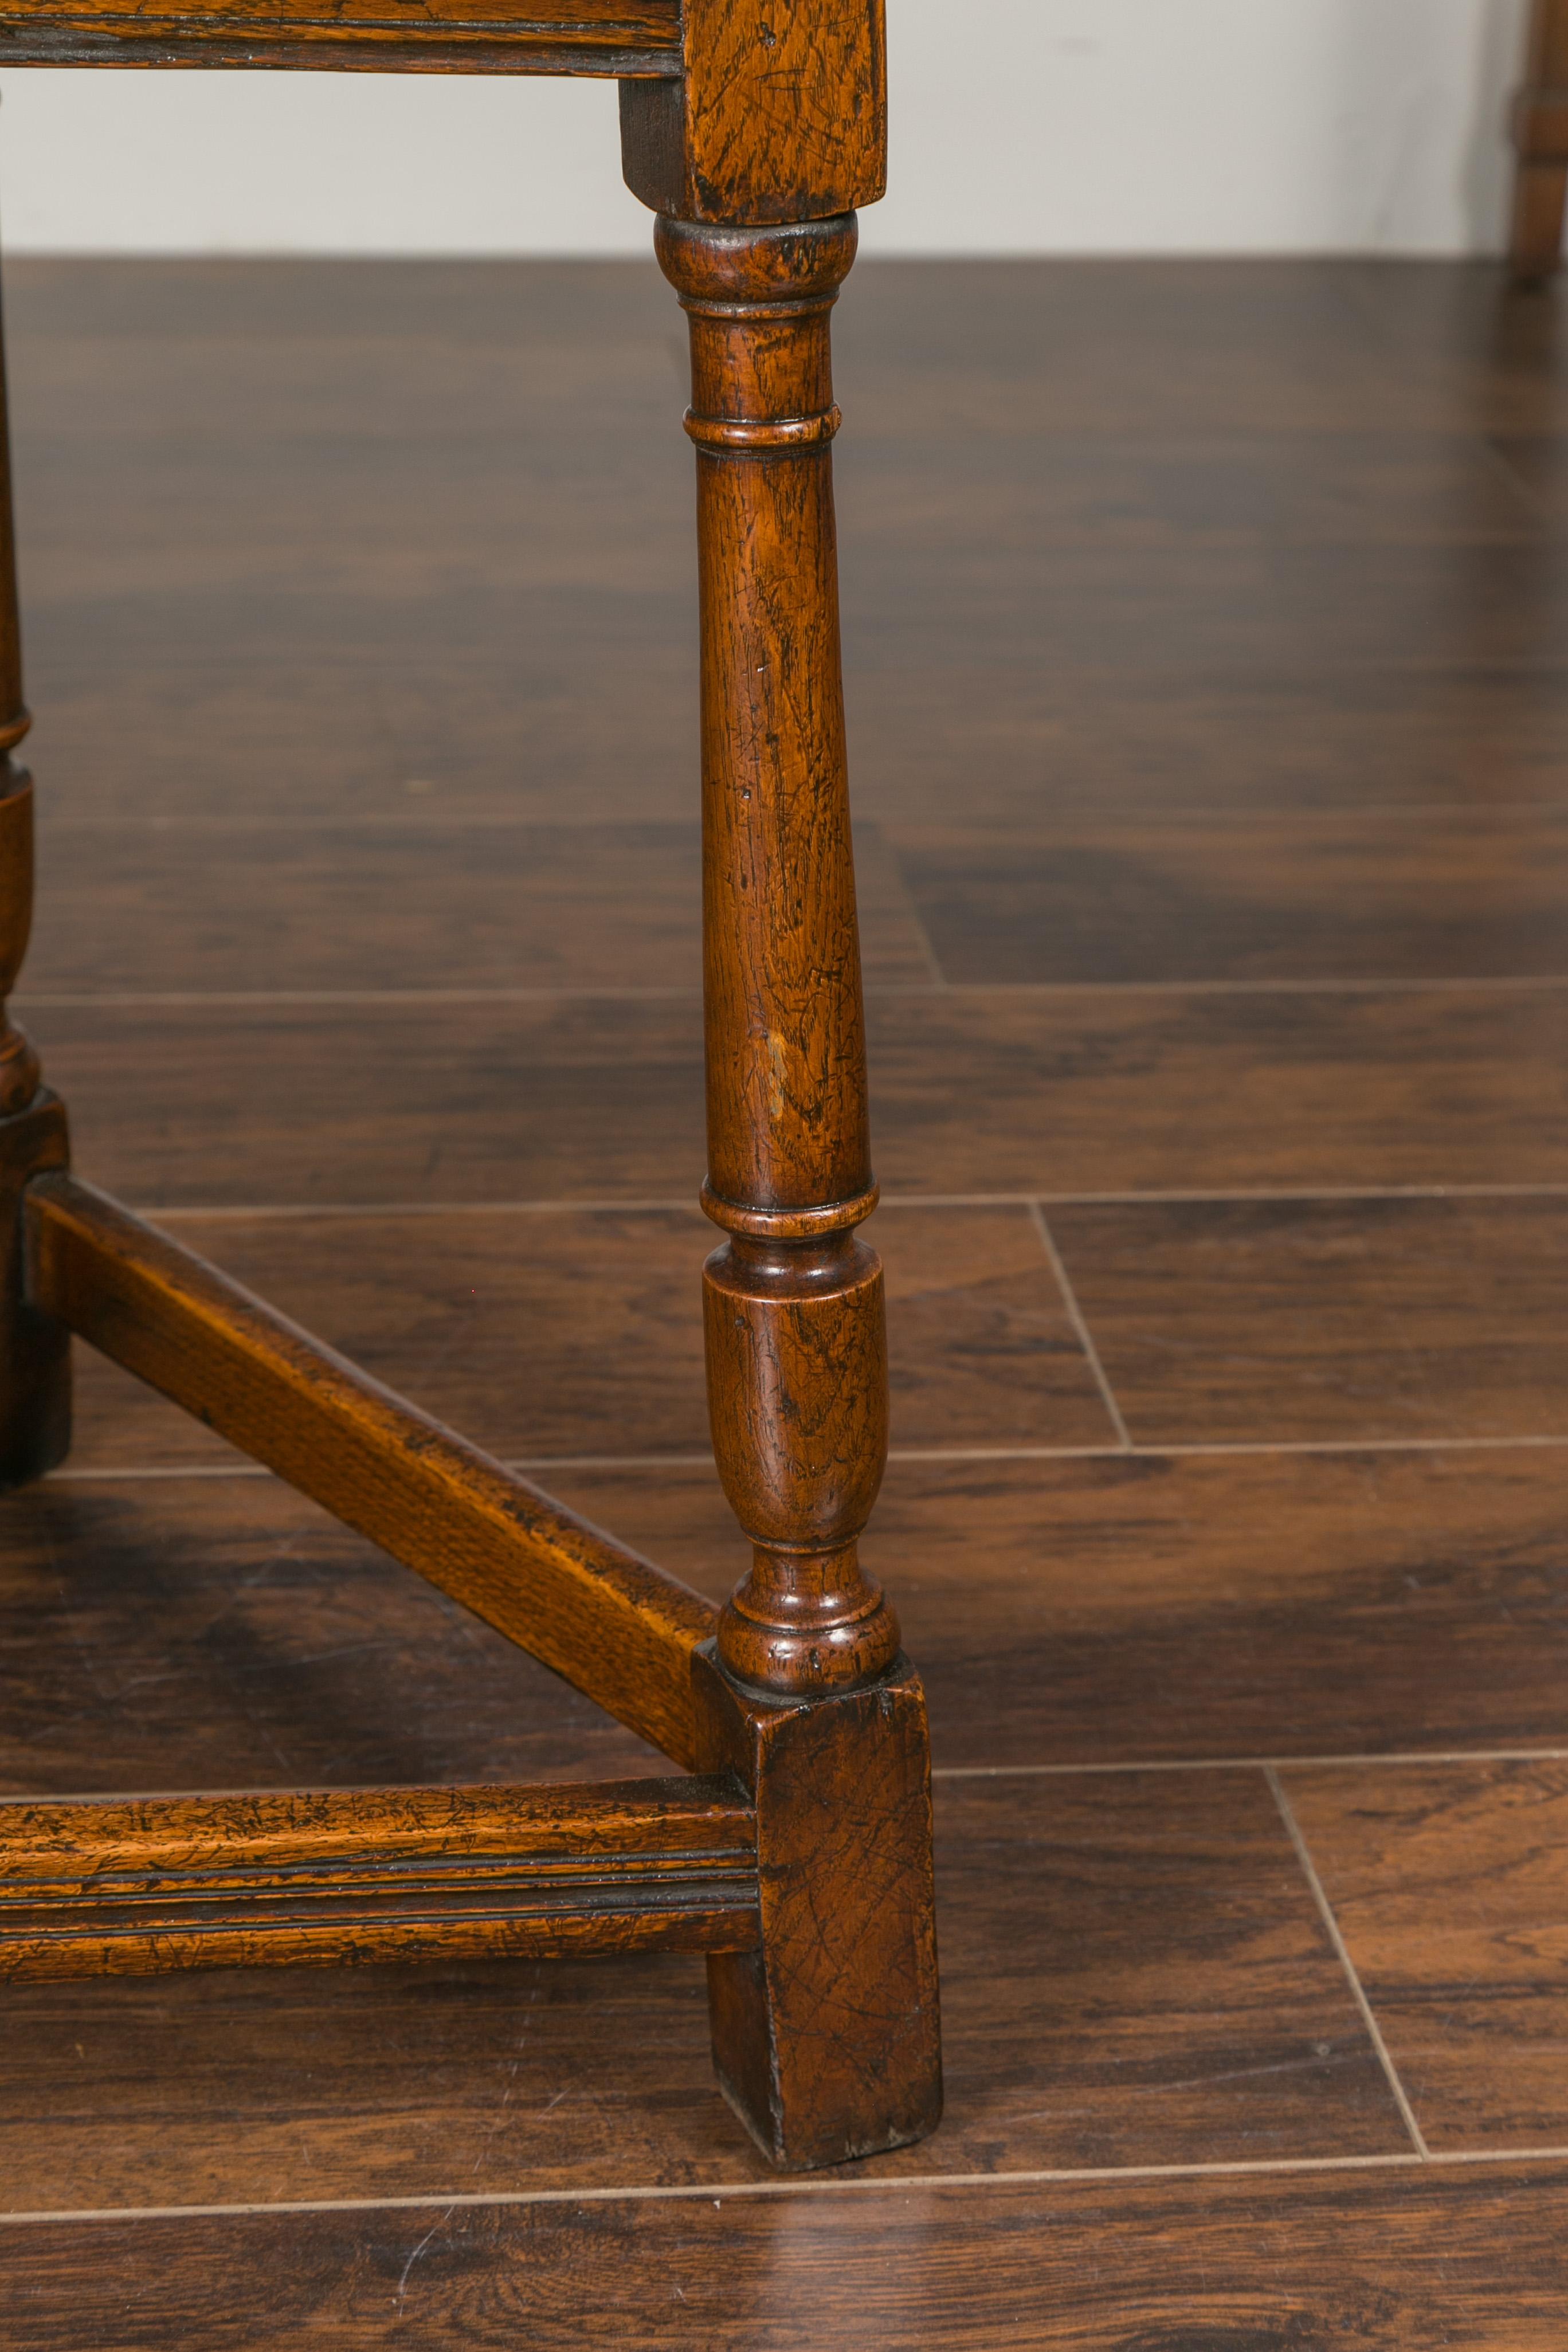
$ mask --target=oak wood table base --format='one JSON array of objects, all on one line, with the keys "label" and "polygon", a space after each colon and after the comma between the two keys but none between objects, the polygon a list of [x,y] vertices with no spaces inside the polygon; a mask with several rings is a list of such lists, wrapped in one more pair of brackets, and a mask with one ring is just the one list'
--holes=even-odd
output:
[{"label": "oak wood table base", "polygon": [[225,1965],[678,1949],[708,1954],[715,2066],[731,2104],[775,2165],[815,2167],[904,2144],[934,2126],[941,2099],[926,1709],[890,1605],[857,1558],[888,1453],[882,1270],[858,1230],[874,1205],[838,648],[828,315],[856,252],[855,208],[883,192],[885,122],[881,0],[784,0],[764,21],[719,0],[430,0],[416,19],[373,0],[0,0],[0,64],[317,67],[609,75],[620,78],[626,181],[658,215],[656,247],[690,324],[701,604],[704,931],[709,1168],[700,1200],[721,1236],[702,1279],[714,1454],[754,1562],[723,1611],[591,1527],[71,1173],[66,1117],[25,1036],[3,1014],[27,946],[32,895],[32,783],[12,756],[25,735],[7,447],[0,412],[0,1484],[16,1487],[58,1465],[70,1444],[70,1335],[110,1356],[557,1671],[692,1777],[581,1789],[386,1790],[125,1802],[0,1804],[0,1975],[17,1979]]}]

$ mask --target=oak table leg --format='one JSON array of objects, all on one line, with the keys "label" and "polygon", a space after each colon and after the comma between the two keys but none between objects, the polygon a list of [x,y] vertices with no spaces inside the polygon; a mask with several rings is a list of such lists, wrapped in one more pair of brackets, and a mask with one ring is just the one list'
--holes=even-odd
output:
[{"label": "oak table leg", "polygon": [[1525,82],[1515,101],[1512,121],[1513,140],[1519,156],[1510,239],[1510,263],[1514,277],[1523,282],[1552,276],[1560,268],[1568,192],[1568,0],[1533,0]]},{"label": "oak table leg", "polygon": [[68,1449],[70,1420],[68,1337],[64,1326],[33,1309],[25,1297],[21,1208],[24,1188],[34,1175],[67,1165],[68,1143],[63,1107],[41,1084],[38,1056],[5,1011],[26,953],[31,925],[34,862],[32,781],[13,756],[31,724],[23,700],[4,358],[0,348],[0,1487],[23,1484],[55,1465]]},{"label": "oak table leg", "polygon": [[860,973],[845,763],[830,444],[838,422],[830,380],[828,312],[855,255],[856,224],[850,214],[797,225],[742,228],[659,219],[656,248],[690,320],[701,606],[705,989],[709,1169],[702,1205],[726,1236],[703,1270],[711,1436],[726,1494],[753,1547],[753,1563],[722,1613],[709,1675],[716,1751],[755,1791],[764,1927],[760,1952],[710,1959],[715,2049],[721,2081],[773,2161],[812,2166],[900,2144],[931,2128],[940,2105],[925,1703],[900,1655],[898,1621],[857,1554],[887,1459],[887,1368],[881,1265],[857,1229],[876,1204],[868,1148]]}]

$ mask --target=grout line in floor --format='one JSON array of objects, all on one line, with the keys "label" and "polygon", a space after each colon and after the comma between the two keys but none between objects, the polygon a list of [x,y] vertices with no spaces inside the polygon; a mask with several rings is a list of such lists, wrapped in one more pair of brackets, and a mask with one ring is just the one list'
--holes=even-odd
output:
[{"label": "grout line in floor", "polygon": [[695,1192],[689,1198],[567,1199],[439,1202],[254,1203],[172,1206],[132,1209],[131,1213],[155,1223],[263,1221],[293,1222],[319,1220],[503,1215],[518,1216],[574,1214],[679,1214],[700,1220],[702,1213]]},{"label": "grout line in floor", "polygon": [[1426,2163],[1431,2153],[1391,2055],[1308,1846],[1276,1769],[1270,1766],[1264,1768],[1264,1776],[1368,2034],[1416,2154]]},{"label": "grout line in floor", "polygon": [[[1554,992],[1568,989],[1568,974],[1519,974],[1467,978],[1442,976],[1321,978],[1284,977],[1268,980],[1186,979],[965,982],[866,982],[867,1001],[907,998],[1201,996],[1238,997]],[[161,991],[30,991],[11,1000],[17,1012],[55,1009],[231,1007],[282,1005],[500,1004],[592,1000],[615,1002],[700,1000],[696,982],[677,986],[579,987],[545,984],[460,988]]]},{"label": "grout line in floor", "polygon": [[889,1459],[910,1462],[955,1460],[1052,1460],[1119,1458],[1123,1453],[1146,1460],[1312,1455],[1375,1453],[1426,1453],[1554,1449],[1568,1445],[1568,1433],[1531,1433],[1509,1435],[1423,1437],[1184,1441],[1093,1447],[1011,1447],[892,1448]]},{"label": "grout line in floor", "polygon": [[1423,2158],[1413,2151],[1371,2155],[1070,2168],[1038,2168],[975,2172],[887,2174],[842,2179],[822,2177],[775,2179],[448,2193],[432,2192],[404,2196],[0,2211],[0,2227],[237,2218],[261,2215],[502,2209],[544,2205],[686,2202],[843,2195],[899,2195],[956,2189],[1129,2181],[1280,2178],[1535,2163],[1558,2164],[1568,2161],[1568,2145],[1435,2152]]},{"label": "grout line in floor", "polygon": [[1031,1201],[1029,1213],[1081,1349],[1089,1367],[1122,1452],[1132,1451],[1132,1439],[1038,1200]]},{"label": "grout line in floor", "polygon": [[[1568,1748],[1495,1748],[1268,1758],[1256,1756],[1139,1759],[1125,1761],[932,1768],[932,1780],[1095,1777],[1112,1775],[1231,1772],[1258,1773],[1397,1768],[1458,1767],[1500,1762],[1568,1762]],[[127,1790],[121,1788],[50,1792],[0,1792],[0,1812],[9,1807],[29,1807],[38,1803],[98,1805],[171,1801],[192,1798],[290,1796],[299,1793],[298,1784],[252,1785],[242,1789],[173,1788]],[[533,1781],[522,1785],[531,1788],[576,1784]],[[513,1784],[489,1782],[479,1784],[494,1790]]]},{"label": "grout line in floor", "polygon": [[[1153,978],[1131,980],[1069,979],[949,982],[947,992],[956,997],[1001,995],[1037,997],[1204,995],[1254,997],[1275,995],[1405,994],[1527,992],[1552,992],[1568,987],[1568,974],[1522,973],[1463,976],[1430,974],[1403,976],[1281,976],[1266,979]],[[868,997],[926,993],[910,984],[868,982]]]},{"label": "grout line in floor", "polygon": [[[1560,1451],[1568,1446],[1568,1434],[1473,1437],[1249,1441],[1057,1447],[1007,1447],[890,1448],[889,1462],[912,1465],[949,1463],[1051,1463],[1321,1457],[1373,1454],[1463,1454],[1491,1452]],[[273,1475],[261,1465],[238,1457],[232,1461],[71,1466],[68,1463],[46,1474],[41,1484],[262,1476]],[[713,1467],[710,1451],[635,1454],[589,1454],[500,1457],[504,1467],[525,1478],[562,1470],[616,1471]]]},{"label": "grout line in floor", "polygon": [[[623,1002],[684,1000],[700,1002],[700,982],[678,986],[564,988],[548,985],[456,988],[271,990],[37,992],[10,999],[14,1010],[80,1009],[122,1006],[142,1008],[230,1007],[294,1005],[519,1004],[559,1000]],[[891,992],[933,993],[924,983]]]},{"label": "grout line in floor", "polygon": [[[943,971],[925,922],[906,883],[902,887],[902,911],[918,941],[931,986],[943,994],[950,992],[950,984]],[[878,985],[872,980],[865,982],[868,991]]]},{"label": "grout line in floor", "polygon": [[1423,1749],[1284,1756],[1230,1756],[981,1766],[934,1767],[933,1780],[963,1780],[1090,1776],[1153,1772],[1169,1773],[1258,1770],[1274,1773],[1302,1770],[1466,1766],[1480,1763],[1568,1761],[1568,1748],[1544,1745],[1537,1748],[1507,1747],[1427,1750]]},{"label": "grout line in floor", "polygon": [[[47,821],[52,840],[171,832],[211,837],[375,832],[426,834],[443,838],[457,831],[529,831],[605,837],[628,822],[621,812],[568,813],[560,803],[536,807],[461,800],[474,784],[450,778],[434,781],[431,794],[375,806],[216,812],[67,808],[52,794]],[[1385,803],[1348,799],[1339,803],[1173,804],[1168,800],[1058,803],[1050,817],[1052,836],[1156,824],[1174,829],[1242,826],[1261,831],[1285,826],[1334,828],[1349,824],[1453,821],[1488,833],[1500,822],[1548,825],[1568,814],[1568,802],[1560,796],[1513,800],[1484,807],[1462,799]],[[968,818],[957,826],[942,814],[911,817],[902,800],[873,806],[877,794],[857,788],[856,830],[877,831],[890,844],[896,835],[956,836],[984,848],[1038,833],[1021,812]],[[700,826],[686,810],[670,803],[665,814],[638,814],[631,822],[696,844]],[[1505,469],[1516,488],[1521,480],[1505,455],[1483,436],[1482,446]]]},{"label": "grout line in floor", "polygon": [[1519,469],[1500,443],[1507,436],[1483,431],[1478,437],[1479,450],[1496,476],[1503,481],[1536,528],[1539,536],[1549,527],[1551,520],[1550,505]]},{"label": "grout line in floor", "polygon": [[[879,1212],[1017,1209],[1110,1206],[1242,1205],[1251,1203],[1554,1200],[1568,1198],[1568,1181],[1532,1183],[1438,1182],[1425,1184],[1171,1190],[882,1193]],[[500,1198],[493,1200],[130,1204],[131,1213],[156,1222],[294,1221],[383,1218],[700,1213],[695,1192],[688,1197]]]}]

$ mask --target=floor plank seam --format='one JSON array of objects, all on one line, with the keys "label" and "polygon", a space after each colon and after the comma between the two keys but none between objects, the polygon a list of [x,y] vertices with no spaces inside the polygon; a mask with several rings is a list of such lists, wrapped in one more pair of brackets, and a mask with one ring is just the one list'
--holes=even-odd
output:
[{"label": "floor plank seam", "polygon": [[[540,813],[537,808],[470,805],[452,813],[432,800],[425,805],[333,811],[289,809],[284,816],[181,810],[180,814],[77,814],[50,798],[49,836],[62,843],[119,835],[194,834],[204,837],[332,835],[349,832],[423,834],[444,842],[456,831],[535,831],[547,834],[609,837],[623,829],[624,819],[615,814]],[[1340,830],[1350,825],[1465,820],[1489,828],[1499,817],[1528,824],[1548,824],[1568,814],[1568,801],[1556,797],[1520,799],[1481,811],[1462,800],[1378,803],[1356,800],[1331,805],[1210,805],[1119,799],[1111,812],[1091,804],[1058,808],[1052,816],[1053,835],[1156,824],[1172,829],[1225,827]],[[909,818],[902,809],[879,814],[867,807],[859,810],[859,825],[890,838],[903,832],[961,831],[982,846],[1013,841],[1025,827],[1008,819],[971,819],[959,828]],[[695,840],[696,825],[675,814],[647,819],[650,829]],[[65,698],[58,692],[49,698],[57,715]]]},{"label": "floor plank seam", "polygon": [[[1568,1748],[1542,1747],[1289,1756],[1276,1758],[1247,1756],[1188,1759],[1139,1759],[1108,1761],[933,1767],[932,1781],[1020,1778],[1086,1778],[1112,1775],[1242,1772],[1249,1774],[1289,1771],[1447,1767],[1471,1768],[1479,1764],[1568,1762]],[[254,1783],[241,1788],[162,1788],[128,1790],[122,1788],[47,1792],[49,1804],[160,1802],[184,1798],[257,1797],[294,1794],[297,1783],[279,1783],[274,1788]],[[41,1801],[37,1792],[0,1791],[0,1808],[30,1806]]]},{"label": "floor plank seam", "polygon": [[928,971],[932,987],[944,994],[951,992],[951,985],[943,971],[925,921],[911,894],[905,888],[900,911],[913,936]]},{"label": "floor plank seam", "polygon": [[[1423,1184],[1208,1189],[899,1193],[883,1192],[879,1212],[1091,1207],[1384,1202],[1568,1200],[1568,1181],[1519,1183],[1436,1181]],[[679,1214],[696,1220],[701,1215],[694,1197],[595,1196],[447,1201],[437,1200],[124,1203],[135,1214],[158,1223],[197,1222],[368,1220],[379,1218]]]},{"label": "floor plank seam", "polygon": [[1431,2152],[1394,2064],[1308,1846],[1276,1769],[1267,1766],[1263,1773],[1337,1957],[1417,2157],[1424,2162],[1429,2161]]},{"label": "floor plank seam", "polygon": [[[1071,1447],[1007,1447],[890,1448],[889,1462],[909,1465],[950,1463],[1150,1461],[1382,1454],[1437,1454],[1563,1449],[1568,1446],[1567,1433],[1522,1436],[1252,1441],[1157,1444],[1134,1444]],[[61,1465],[35,1482],[41,1485],[258,1477],[271,1475],[263,1465],[241,1461],[154,1465]],[[608,1471],[712,1468],[710,1453],[501,1456],[505,1467],[521,1475],[566,1471]]]},{"label": "floor plank seam", "polygon": [[753,2198],[781,2199],[840,2195],[903,2195],[934,2190],[1155,2180],[1276,2178],[1529,2164],[1568,2165],[1568,2145],[1497,2149],[1441,2151],[1423,2157],[1413,2150],[1387,2154],[1089,2168],[1037,2168],[973,2172],[889,2174],[840,2179],[823,2176],[794,2179],[603,2186],[479,2192],[430,2192],[397,2197],[0,2211],[0,2228],[320,2213],[473,2210],[635,2202],[721,2202]]},{"label": "floor plank seam", "polygon": [[1127,1774],[1150,1771],[1169,1773],[1254,1770],[1268,1773],[1305,1769],[1359,1769],[1385,1767],[1471,1766],[1479,1763],[1568,1761],[1568,1747],[1523,1747],[1400,1750],[1281,1756],[1226,1756],[1197,1758],[1139,1759],[1097,1761],[933,1767],[933,1780],[952,1780]]},{"label": "floor plank seam", "polygon": [[1030,1214],[1079,1343],[1094,1378],[1121,1452],[1132,1451],[1132,1438],[1038,1199],[1030,1202]]},{"label": "floor plank seam", "polygon": [[[1124,980],[868,982],[868,1003],[907,999],[963,1000],[1024,996],[1032,1000],[1146,997],[1253,999],[1272,996],[1383,996],[1481,993],[1552,993],[1568,990],[1568,974],[1507,974],[1469,977],[1285,977],[1264,980]],[[9,1000],[17,1013],[55,1010],[235,1008],[283,1006],[490,1005],[587,1002],[700,1002],[700,983],[607,988],[540,984],[500,987],[305,990],[28,992]]]}]

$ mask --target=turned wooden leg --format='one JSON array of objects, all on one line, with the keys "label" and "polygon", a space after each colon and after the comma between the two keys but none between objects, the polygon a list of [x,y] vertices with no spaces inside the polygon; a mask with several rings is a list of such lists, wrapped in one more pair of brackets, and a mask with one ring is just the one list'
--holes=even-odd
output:
[{"label": "turned wooden leg", "polygon": [[33,885],[33,793],[31,778],[12,756],[31,725],[23,699],[4,362],[0,348],[0,1486],[16,1486],[40,1475],[63,1458],[69,1443],[68,1337],[63,1326],[37,1312],[24,1297],[20,1207],[24,1187],[34,1175],[67,1165],[68,1145],[63,1107],[41,1084],[37,1056],[25,1034],[9,1018],[5,1007],[24,960],[30,932]]},{"label": "turned wooden leg", "polygon": [[1525,82],[1514,103],[1511,130],[1518,157],[1510,257],[1514,277],[1522,281],[1539,280],[1554,273],[1561,265],[1565,206],[1568,202],[1568,0],[1533,0]]},{"label": "turned wooden leg", "polygon": [[709,1673],[716,1758],[741,1770],[757,1799],[763,1895],[763,1949],[710,1962],[715,2051],[724,2087],[768,2155],[788,2166],[826,2163],[920,2137],[940,2105],[925,1715],[920,1685],[900,1658],[898,1621],[857,1554],[887,1459],[887,1368],[881,1265],[857,1230],[877,1201],[868,1152],[861,989],[845,766],[830,446],[838,421],[830,382],[828,313],[856,250],[849,215],[795,226],[739,228],[660,219],[657,251],[690,319],[701,592],[705,988],[709,1168],[702,1206],[726,1236],[703,1270],[710,1430],[724,1490],[753,1547],[752,1565],[724,1610]]}]

